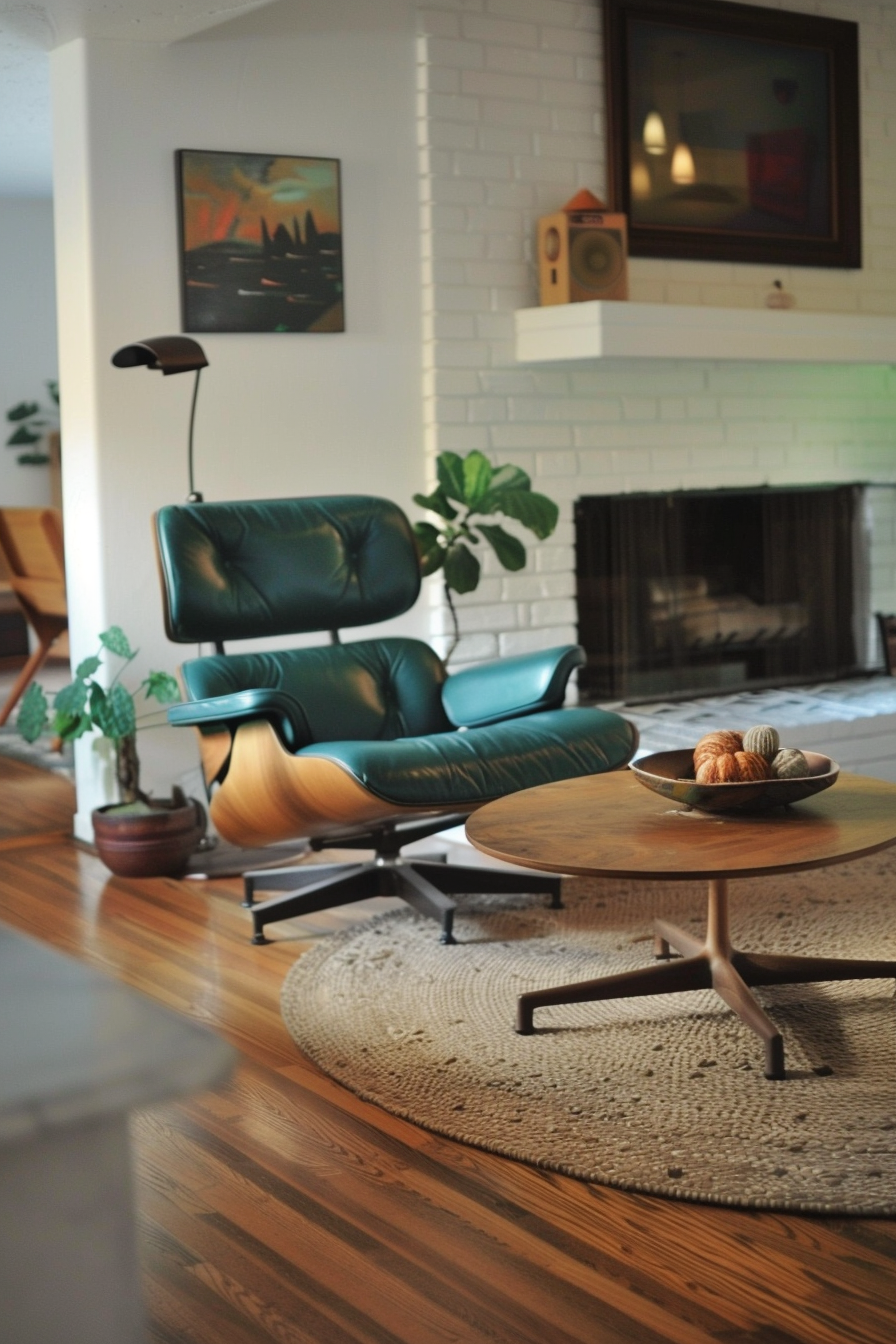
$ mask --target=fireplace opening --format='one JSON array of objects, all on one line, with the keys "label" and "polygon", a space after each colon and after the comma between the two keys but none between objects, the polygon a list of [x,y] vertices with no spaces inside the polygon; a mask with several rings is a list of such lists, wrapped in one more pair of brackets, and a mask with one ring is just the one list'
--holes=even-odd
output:
[{"label": "fireplace opening", "polygon": [[580,674],[580,690],[586,698],[636,701],[834,679],[865,671],[868,613],[868,554],[861,485],[790,488],[728,489],[583,497],[575,509],[579,638],[589,660]]}]

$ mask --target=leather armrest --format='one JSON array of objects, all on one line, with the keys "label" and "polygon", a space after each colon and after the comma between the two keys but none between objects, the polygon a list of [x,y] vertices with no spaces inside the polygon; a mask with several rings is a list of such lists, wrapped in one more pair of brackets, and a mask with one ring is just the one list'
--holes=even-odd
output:
[{"label": "leather armrest", "polygon": [[569,677],[575,668],[585,665],[585,652],[579,645],[565,645],[466,669],[449,676],[442,689],[442,700],[447,717],[457,727],[478,727],[562,706]]},{"label": "leather armrest", "polygon": [[312,742],[312,737],[303,708],[295,698],[280,690],[269,688],[256,688],[174,705],[168,709],[168,721],[175,726],[192,725],[205,732],[235,727],[250,720],[265,719],[272,723],[287,748],[296,751]]}]

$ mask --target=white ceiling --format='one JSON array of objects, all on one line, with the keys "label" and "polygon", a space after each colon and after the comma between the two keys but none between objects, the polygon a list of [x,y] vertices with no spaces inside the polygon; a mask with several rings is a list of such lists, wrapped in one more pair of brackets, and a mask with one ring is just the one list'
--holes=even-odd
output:
[{"label": "white ceiling", "polygon": [[49,51],[79,37],[105,38],[169,42],[187,38],[240,17],[268,4],[272,0],[43,0],[0,0],[0,196],[49,196],[51,192],[51,167]]}]

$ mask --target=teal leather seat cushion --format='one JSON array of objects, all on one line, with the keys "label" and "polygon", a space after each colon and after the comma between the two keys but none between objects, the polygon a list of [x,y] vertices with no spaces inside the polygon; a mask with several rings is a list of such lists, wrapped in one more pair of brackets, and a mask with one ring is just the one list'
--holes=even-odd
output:
[{"label": "teal leather seat cushion", "polygon": [[300,749],[298,756],[324,757],[340,764],[368,790],[385,801],[408,807],[467,807],[526,788],[562,779],[608,771],[625,765],[636,746],[636,730],[617,714],[594,708],[573,708],[548,711],[529,717],[481,727],[426,736],[404,737],[394,741],[325,741]]},{"label": "teal leather seat cushion", "polygon": [[[421,641],[400,637],[266,653],[209,656],[184,662],[181,671],[191,703],[251,692],[259,711],[256,717],[269,717],[291,751],[314,742],[348,738],[385,739],[444,732],[452,727],[442,706],[441,692],[446,672],[434,651]],[[188,721],[189,705],[183,714],[170,716],[173,722]],[[222,703],[214,717],[227,720],[226,705]],[[277,692],[265,707],[263,691]],[[242,713],[233,713],[236,720],[247,717]]]}]

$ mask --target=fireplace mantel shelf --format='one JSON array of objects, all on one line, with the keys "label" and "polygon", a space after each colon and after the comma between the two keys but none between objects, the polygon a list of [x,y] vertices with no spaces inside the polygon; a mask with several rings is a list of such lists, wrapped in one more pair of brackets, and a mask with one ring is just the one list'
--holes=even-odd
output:
[{"label": "fireplace mantel shelf", "polygon": [[527,309],[516,311],[516,359],[522,363],[610,358],[651,358],[880,364],[896,364],[896,318],[867,315],[624,302],[589,301]]}]

